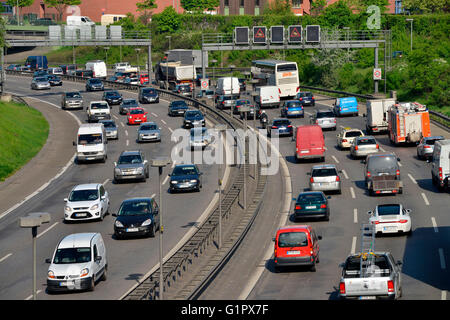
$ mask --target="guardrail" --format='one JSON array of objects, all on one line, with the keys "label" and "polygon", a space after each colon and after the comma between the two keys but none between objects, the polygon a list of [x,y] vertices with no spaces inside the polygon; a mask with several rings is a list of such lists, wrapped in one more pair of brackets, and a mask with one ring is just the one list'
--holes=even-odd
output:
[{"label": "guardrail", "polygon": [[[199,257],[218,235],[219,211],[218,205],[199,228],[185,244],[163,263],[163,270],[164,288],[168,287],[186,272],[189,264],[193,264],[194,257]],[[221,250],[221,257],[215,265],[210,266],[206,277],[202,277],[199,283],[191,289],[182,293],[185,298],[195,298],[205,287],[210,280],[229,259],[236,249],[249,229],[259,211],[266,183],[266,176],[259,176],[255,192],[253,196],[253,202],[248,207],[243,216],[238,219],[238,226],[235,231],[234,242],[229,246]],[[162,98],[177,99],[183,99],[190,105],[201,110],[204,115],[220,123],[226,123],[229,128],[235,129],[242,126],[242,121],[216,110],[204,103],[166,90],[155,88]],[[221,204],[223,222],[226,222],[233,212],[233,206],[239,198],[244,183],[243,166],[249,166],[245,164],[240,167],[236,179],[229,183]],[[159,295],[159,267],[154,272],[127,294],[124,299],[128,300],[157,299]],[[119,89],[136,91],[145,86],[119,83],[105,80],[105,86]],[[70,75],[65,75],[60,77],[67,81],[84,82],[86,78]],[[7,71],[8,74],[31,76],[31,72]]]}]

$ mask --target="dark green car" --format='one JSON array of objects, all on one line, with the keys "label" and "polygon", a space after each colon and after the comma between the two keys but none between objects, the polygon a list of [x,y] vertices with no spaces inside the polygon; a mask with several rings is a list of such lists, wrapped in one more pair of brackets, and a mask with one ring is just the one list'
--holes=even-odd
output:
[{"label": "dark green car", "polygon": [[329,197],[327,198],[323,192],[319,191],[314,191],[310,192],[306,192],[300,193],[296,200],[294,212],[294,219],[296,220],[310,218],[321,218],[328,222],[330,213],[328,202]]}]

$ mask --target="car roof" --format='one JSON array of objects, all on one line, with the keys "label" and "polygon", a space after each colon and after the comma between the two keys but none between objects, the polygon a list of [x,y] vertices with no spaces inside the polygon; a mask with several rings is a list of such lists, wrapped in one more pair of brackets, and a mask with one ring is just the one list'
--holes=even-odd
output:
[{"label": "car roof", "polygon": [[154,198],[150,197],[132,197],[134,198],[129,198],[122,201],[122,204],[128,202],[133,202],[146,201],[150,201]]},{"label": "car roof", "polygon": [[285,225],[287,226],[280,227],[277,232],[277,233],[281,233],[289,231],[307,231],[311,230],[311,226],[307,225]]},{"label": "car roof", "polygon": [[140,150],[134,150],[130,151],[122,151],[121,155],[133,155],[140,154]]},{"label": "car roof", "polygon": [[324,164],[320,165],[315,165],[311,168],[314,169],[330,168],[336,168],[336,165],[332,164]]},{"label": "car roof", "polygon": [[89,183],[85,184],[81,184],[77,185],[72,189],[73,191],[84,190],[88,190],[97,189],[99,185],[98,183]]},{"label": "car roof", "polygon": [[144,122],[140,124],[140,126],[147,125],[157,125],[157,123],[156,122],[152,122],[148,121],[150,122]]},{"label": "car roof", "polygon": [[323,195],[325,194],[321,191],[308,191],[304,192],[300,192],[299,195],[299,196],[302,195],[315,194],[319,194]]},{"label": "car roof", "polygon": [[68,248],[85,247],[90,247],[92,239],[99,233],[74,233],[76,234],[71,234],[63,238],[58,245],[58,249]]}]

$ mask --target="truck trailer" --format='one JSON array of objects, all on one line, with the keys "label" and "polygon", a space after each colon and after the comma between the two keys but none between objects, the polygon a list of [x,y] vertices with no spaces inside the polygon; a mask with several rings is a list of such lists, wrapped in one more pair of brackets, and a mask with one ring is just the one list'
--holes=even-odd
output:
[{"label": "truck trailer", "polygon": [[368,134],[372,135],[375,133],[384,133],[388,132],[388,112],[390,107],[396,103],[395,99],[376,99],[374,100],[368,100],[366,104],[367,110],[367,114],[363,115],[366,119],[366,130]]},{"label": "truck trailer", "polygon": [[397,103],[390,107],[388,113],[388,128],[390,141],[395,145],[403,143],[415,143],[419,141],[424,137],[430,137],[431,135],[429,112],[425,105],[422,105],[416,102],[407,102],[405,103]]}]

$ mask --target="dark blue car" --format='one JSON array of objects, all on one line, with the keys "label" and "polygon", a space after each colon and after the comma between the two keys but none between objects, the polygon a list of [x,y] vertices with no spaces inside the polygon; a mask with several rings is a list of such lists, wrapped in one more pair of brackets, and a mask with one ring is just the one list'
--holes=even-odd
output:
[{"label": "dark blue car", "polygon": [[190,110],[186,111],[185,116],[183,122],[183,128],[187,129],[200,126],[205,127],[206,123],[205,124],[205,119],[201,111],[197,110]]},{"label": "dark blue car", "polygon": [[293,134],[293,128],[291,123],[290,120],[286,119],[274,119],[267,127],[267,134],[270,138],[272,134],[272,132],[278,132],[279,137],[280,136],[292,136]]},{"label": "dark blue car", "polygon": [[176,165],[170,175],[170,186],[169,188],[170,192],[183,191],[195,191],[199,192],[202,186],[201,177],[202,173],[201,173],[196,165],[190,164],[184,164],[182,165]]},{"label": "dark blue car", "polygon": [[184,116],[185,112],[189,109],[188,106],[185,101],[179,100],[178,101],[174,101],[170,103],[168,113],[169,116]]}]

